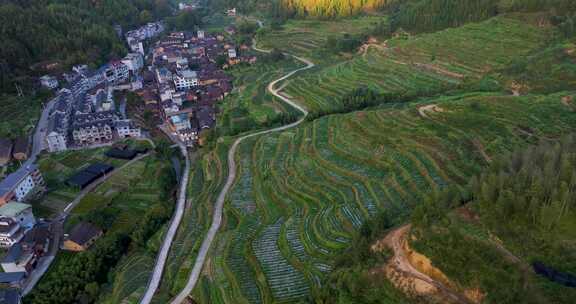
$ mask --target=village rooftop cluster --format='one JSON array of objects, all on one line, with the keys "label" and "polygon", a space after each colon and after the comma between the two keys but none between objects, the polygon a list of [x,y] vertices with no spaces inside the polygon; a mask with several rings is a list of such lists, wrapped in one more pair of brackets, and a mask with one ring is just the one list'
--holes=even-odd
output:
[{"label": "village rooftop cluster", "polygon": [[[195,33],[185,32],[173,32],[167,35],[155,44],[151,55],[152,64],[144,74],[144,88],[139,92],[143,98],[147,108],[161,117],[165,127],[182,142],[189,146],[193,146],[198,140],[199,131],[211,128],[215,125],[217,108],[216,104],[232,91],[232,79],[221,69],[243,62],[251,65],[256,62],[256,56],[244,55],[239,54],[243,50],[239,49],[222,34],[212,35],[198,29]],[[235,35],[235,28],[229,27],[227,31],[228,35]],[[218,60],[223,58],[222,67],[217,64]]]}]

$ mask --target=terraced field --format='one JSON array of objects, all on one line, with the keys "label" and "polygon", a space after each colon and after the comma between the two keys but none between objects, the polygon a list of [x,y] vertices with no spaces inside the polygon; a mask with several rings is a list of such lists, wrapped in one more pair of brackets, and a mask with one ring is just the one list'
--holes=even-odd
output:
[{"label": "terraced field", "polygon": [[[83,198],[78,205],[74,208],[65,224],[67,230],[96,210],[112,214],[113,218],[106,233],[119,232],[130,233],[138,224],[147,211],[158,206],[162,190],[159,181],[159,175],[166,165],[153,156],[149,156],[124,168]],[[110,285],[103,290],[99,303],[138,303],[150,276],[154,265],[155,254],[152,248],[148,251],[136,248],[126,254],[111,274],[113,279]],[[148,243],[150,248],[154,238]]]},{"label": "terraced field", "polygon": [[268,49],[277,48],[284,51],[288,51],[293,54],[298,56],[313,57],[316,62],[324,60],[318,51],[325,46],[328,37],[333,36],[338,37],[344,34],[351,34],[366,33],[385,17],[375,16],[367,16],[333,21],[303,20],[289,20],[283,25],[281,30],[270,31],[266,30],[258,36],[258,46],[264,49]]},{"label": "terraced field", "polygon": [[[331,269],[333,257],[347,247],[355,232],[367,218],[384,211],[395,221],[401,222],[426,193],[450,184],[461,184],[487,164],[490,157],[541,139],[556,138],[576,128],[576,115],[560,102],[563,95],[517,97],[480,93],[467,94],[427,101],[437,107],[419,108],[424,104],[414,104],[401,109],[388,108],[324,117],[292,130],[251,139],[241,145],[238,155],[238,176],[226,205],[225,222],[214,245],[200,281],[192,296],[200,303],[280,303],[293,302],[303,298],[320,286],[325,273]],[[214,193],[214,188],[200,190],[200,197]],[[208,186],[213,184],[219,174],[208,181]],[[199,205],[209,204],[213,201],[200,200]]]},{"label": "terraced field", "polygon": [[300,64],[291,59],[287,59],[276,63],[268,62],[259,62],[254,65],[248,66],[239,66],[232,68],[229,72],[234,78],[234,89],[232,93],[226,97],[222,103],[223,113],[218,121],[218,127],[226,134],[236,129],[246,129],[252,127],[256,124],[263,124],[274,119],[279,115],[283,113],[292,113],[294,110],[275,98],[267,92],[266,87],[269,82],[298,67]]},{"label": "terraced field", "polygon": [[338,102],[341,96],[359,87],[369,87],[379,92],[436,91],[455,86],[467,77],[477,78],[496,69],[503,68],[515,58],[532,51],[545,43],[550,34],[549,30],[513,18],[499,17],[484,22],[430,34],[421,35],[408,39],[397,38],[390,40],[385,44],[373,44],[363,50],[361,55],[355,56],[351,59],[331,64],[325,64],[316,70],[305,73],[288,82],[285,92],[298,100],[311,111],[320,110],[329,110],[333,104]]},{"label": "terraced field", "polygon": [[[212,214],[213,203],[219,191],[223,185],[223,181],[227,174],[226,152],[230,141],[225,140],[212,150],[199,152],[198,158],[192,161],[193,166],[188,187],[188,201],[184,216],[171,248],[164,271],[162,281],[158,291],[151,303],[168,303],[171,297],[182,289],[186,283],[199,247],[209,225]],[[146,286],[145,282],[142,287]]]}]

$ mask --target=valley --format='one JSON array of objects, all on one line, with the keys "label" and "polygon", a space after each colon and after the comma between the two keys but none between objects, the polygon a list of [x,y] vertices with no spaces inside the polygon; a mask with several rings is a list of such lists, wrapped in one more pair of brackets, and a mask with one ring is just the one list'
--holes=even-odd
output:
[{"label": "valley", "polygon": [[[142,54],[142,67],[129,76],[130,81],[142,78],[139,89],[130,84],[130,93],[114,94],[123,113],[138,125],[138,140],[111,139],[114,149],[142,149],[134,160],[111,159],[107,145],[72,144],[70,151],[54,153],[48,141],[36,161],[49,189],[30,203],[35,213],[61,229],[63,249],[74,226],[87,222],[104,229],[90,250],[60,253],[23,303],[100,303],[104,304],[217,303],[570,303],[576,295],[576,269],[573,262],[576,178],[573,172],[576,123],[576,6],[568,0],[475,0],[453,3],[443,0],[338,1],[260,0],[234,0],[230,1],[126,2],[113,18],[129,27],[159,19],[125,35],[126,45],[111,37],[111,27],[100,21],[104,40],[84,58],[80,44],[59,56],[29,54],[21,62],[56,60],[65,66],[78,60],[94,65],[129,50]],[[30,103],[17,107],[22,98],[6,86],[29,87],[37,72],[19,65],[5,65],[13,81],[2,78],[2,101],[11,120],[0,124],[0,135],[11,138],[32,133],[43,101],[64,91],[42,89],[29,94]],[[117,169],[86,188],[72,186],[69,181],[95,162],[107,162]],[[70,24],[88,24],[77,19],[90,5],[70,12]],[[158,23],[163,29],[148,38],[145,27]],[[90,20],[115,5],[104,4],[88,16]],[[11,173],[18,165],[15,160],[1,172]],[[1,51],[15,58],[8,43]],[[67,115],[80,115],[77,106]],[[5,41],[17,41],[12,33]]]}]

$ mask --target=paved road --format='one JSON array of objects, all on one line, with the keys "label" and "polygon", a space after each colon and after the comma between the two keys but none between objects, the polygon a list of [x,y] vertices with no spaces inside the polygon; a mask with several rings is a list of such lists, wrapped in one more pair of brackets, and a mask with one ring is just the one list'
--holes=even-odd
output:
[{"label": "paved road", "polygon": [[155,266],[145,294],[140,302],[142,304],[146,304],[150,303],[160,283],[169,252],[171,246],[183,216],[186,203],[186,199],[187,187],[190,169],[190,160],[186,148],[183,144],[179,143],[178,144],[182,153],[185,158],[185,168],[181,177],[176,209],[168,230],[164,238],[161,249],[157,257]]},{"label": "paved road", "polygon": [[[267,88],[269,92],[300,111],[304,114],[302,118],[295,122],[284,126],[258,132],[241,137],[234,142],[228,153],[228,162],[229,172],[225,186],[221,191],[217,199],[214,211],[212,223],[199,251],[193,268],[188,281],[183,290],[172,300],[171,304],[177,304],[182,303],[194,288],[198,280],[211,245],[221,225],[224,201],[227,194],[232,186],[236,176],[236,169],[235,154],[238,146],[245,139],[269,133],[282,131],[296,126],[304,121],[308,113],[303,107],[279,93],[279,89],[275,88],[276,84],[290,77],[296,73],[314,67],[312,62],[303,58],[292,56],[298,60],[304,62],[306,66],[295,70],[270,83]],[[254,49],[258,51],[268,53],[268,50],[259,49],[254,45]]]},{"label": "paved road", "polygon": [[32,273],[28,277],[22,292],[24,296],[31,292],[32,290],[47,270],[55,258],[58,251],[63,233],[63,224],[70,212],[86,195],[94,190],[98,186],[113,176],[124,168],[150,155],[150,152],[137,157],[97,180],[82,190],[67,206],[59,215],[51,220],[51,227],[52,239],[49,246],[49,249],[45,256],[40,259],[38,265]]}]

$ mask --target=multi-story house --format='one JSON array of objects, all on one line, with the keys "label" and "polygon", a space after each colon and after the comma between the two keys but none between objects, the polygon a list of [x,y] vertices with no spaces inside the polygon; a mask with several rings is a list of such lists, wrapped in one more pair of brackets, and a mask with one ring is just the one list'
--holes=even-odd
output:
[{"label": "multi-story house", "polygon": [[76,125],[72,131],[74,143],[79,146],[97,144],[109,142],[113,139],[112,126],[112,120],[105,120],[103,121],[95,121],[80,125]]},{"label": "multi-story house", "polygon": [[103,112],[79,114],[75,115],[72,130],[72,137],[75,144],[80,146],[104,143],[111,141],[113,138],[112,127],[113,129],[113,121],[117,118],[113,111],[103,111]]},{"label": "multi-story house", "polygon": [[115,83],[122,82],[128,79],[129,75],[129,71],[128,66],[123,63],[120,61],[114,61],[109,64],[106,70],[105,75],[108,82]]},{"label": "multi-story house", "polygon": [[119,138],[137,138],[141,136],[141,130],[139,127],[135,126],[133,122],[130,120],[117,120],[119,121],[115,121],[115,128],[117,132]]},{"label": "multi-story house", "polygon": [[21,240],[24,236],[24,230],[18,222],[11,218],[7,217],[0,217],[0,247],[5,248],[9,248]]},{"label": "multi-story house", "polygon": [[50,119],[47,134],[45,139],[47,144],[48,152],[57,152],[66,151],[68,147],[67,133],[66,118],[64,114],[60,113],[55,113]]},{"label": "multi-story house", "polygon": [[138,53],[129,53],[122,59],[122,63],[127,66],[129,71],[136,72],[143,68],[144,64],[144,62],[142,54]]},{"label": "multi-story house", "polygon": [[156,77],[157,81],[159,84],[163,84],[171,80],[172,78],[172,73],[167,69],[163,67],[162,68],[156,69]]},{"label": "multi-story house", "polygon": [[45,75],[45,76],[40,77],[40,81],[41,85],[45,87],[50,89],[54,89],[58,87],[59,84],[57,78],[49,75]]},{"label": "multi-story house", "polygon": [[26,164],[15,172],[9,175],[0,182],[0,206],[6,204],[11,200],[20,201],[24,201],[35,188],[43,187],[45,184],[42,175],[35,164]]},{"label": "multi-story house", "polygon": [[33,214],[32,207],[31,205],[17,202],[10,202],[1,206],[0,207],[0,218],[8,218],[13,220],[19,224],[26,232],[36,224],[36,220]]},{"label": "multi-story house", "polygon": [[191,128],[191,123],[189,117],[187,113],[183,113],[179,114],[173,115],[169,117],[170,125],[173,130],[173,131],[178,132],[178,131]]},{"label": "multi-story house", "polygon": [[197,74],[195,71],[187,70],[183,70],[181,71],[177,71],[177,72],[174,76],[173,80],[176,88],[178,90],[185,90],[198,86],[199,82]]}]

